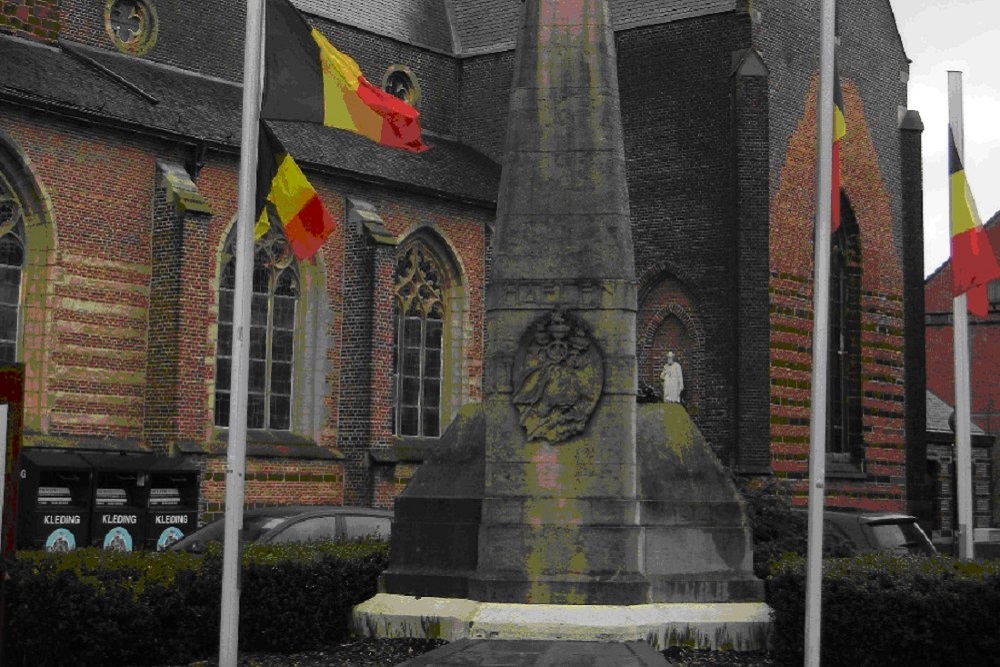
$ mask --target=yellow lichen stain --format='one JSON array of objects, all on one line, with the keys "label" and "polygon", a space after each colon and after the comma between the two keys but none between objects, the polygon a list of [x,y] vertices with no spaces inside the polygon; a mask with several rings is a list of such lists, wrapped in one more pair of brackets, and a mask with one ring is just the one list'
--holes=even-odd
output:
[{"label": "yellow lichen stain", "polygon": [[690,451],[694,438],[692,422],[682,407],[678,405],[664,405],[664,424],[666,432],[665,443],[666,448],[674,454],[679,462],[683,462],[685,454]]}]

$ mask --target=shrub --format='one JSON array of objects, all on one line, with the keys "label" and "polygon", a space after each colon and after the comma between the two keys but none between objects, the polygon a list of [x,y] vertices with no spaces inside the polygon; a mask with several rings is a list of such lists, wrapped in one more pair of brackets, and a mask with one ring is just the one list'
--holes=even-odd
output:
[{"label": "shrub", "polygon": [[[752,485],[742,478],[733,477],[746,504],[747,518],[752,531],[754,555],[754,571],[759,578],[766,578],[773,562],[788,554],[806,555],[808,516],[806,512],[793,510],[789,500],[787,488],[777,481],[761,485]],[[843,557],[855,555],[853,547],[845,538],[824,523],[823,557]]]},{"label": "shrub", "polygon": [[[136,552],[125,554],[88,548],[65,554],[23,552],[5,562],[8,576],[4,613],[6,642],[4,664],[43,667],[66,664],[99,666],[176,664],[215,654],[218,648],[222,565],[221,548],[215,547],[203,556],[170,552]],[[378,576],[388,563],[388,546],[383,542],[369,540],[357,542],[330,542],[311,545],[250,545],[244,550],[241,580],[240,649],[288,651],[317,648],[346,638],[351,607],[376,593]]]},{"label": "shrub", "polygon": [[[967,665],[1000,665],[1000,561],[965,562],[944,556],[928,558],[871,553],[850,558],[824,560],[821,643],[824,667],[851,667],[899,665],[916,666]],[[803,659],[803,638],[805,610],[805,558],[787,555],[773,565],[773,574],[768,583],[768,602],[773,610],[773,654],[779,664],[801,664]]]}]

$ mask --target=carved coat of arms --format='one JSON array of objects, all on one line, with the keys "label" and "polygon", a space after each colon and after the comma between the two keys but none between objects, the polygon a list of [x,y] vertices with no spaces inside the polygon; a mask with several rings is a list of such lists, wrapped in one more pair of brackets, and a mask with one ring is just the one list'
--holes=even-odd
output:
[{"label": "carved coat of arms", "polygon": [[528,440],[543,440],[552,443],[562,442],[582,432],[597,405],[603,386],[603,360],[596,343],[584,325],[559,308],[536,322],[524,336],[514,361],[513,375],[515,390],[513,402],[519,413],[521,425],[525,428]]}]

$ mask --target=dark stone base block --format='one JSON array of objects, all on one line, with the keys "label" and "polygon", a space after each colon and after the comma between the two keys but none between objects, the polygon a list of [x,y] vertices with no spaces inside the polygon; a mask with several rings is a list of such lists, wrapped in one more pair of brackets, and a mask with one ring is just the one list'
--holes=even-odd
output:
[{"label": "dark stone base block", "polygon": [[[675,404],[640,404],[637,419],[638,501],[587,499],[587,516],[599,525],[577,525],[590,558],[584,559],[595,571],[579,573],[553,571],[551,559],[534,574],[527,567],[533,535],[553,540],[569,529],[558,525],[532,526],[517,520],[516,507],[506,507],[516,500],[485,498],[484,472],[485,418],[480,406],[466,407],[445,434],[435,456],[421,467],[397,502],[391,541],[390,566],[382,578],[382,589],[389,594],[466,599],[502,603],[606,605],[633,605],[649,603],[708,603],[751,602],[763,600],[763,583],[753,575],[751,538],[742,502],[732,480],[681,405]],[[489,521],[484,522],[483,506],[489,507]],[[609,564],[620,566],[617,575]]]}]

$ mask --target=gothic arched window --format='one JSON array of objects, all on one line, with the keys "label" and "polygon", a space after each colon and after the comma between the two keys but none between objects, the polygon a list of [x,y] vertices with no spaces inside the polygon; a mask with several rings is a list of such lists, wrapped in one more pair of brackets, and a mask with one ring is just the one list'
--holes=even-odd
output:
[{"label": "gothic arched window", "polygon": [[4,177],[0,174],[0,363],[14,362],[17,357],[17,349],[21,278],[25,256],[23,210],[13,190]]},{"label": "gothic arched window", "polygon": [[446,307],[442,282],[442,267],[426,245],[417,241],[406,246],[398,256],[394,288],[397,327],[394,351],[395,386],[394,429],[396,435],[434,437],[440,436],[441,422],[442,371],[443,333]]},{"label": "gothic arched window", "polygon": [[[284,236],[273,226],[255,245],[251,313],[249,382],[247,411],[247,428],[254,429],[290,430],[294,336],[300,284],[297,265]],[[231,349],[235,280],[234,233],[230,236],[223,253],[223,264],[220,279],[218,339],[216,365],[215,426],[229,426],[230,400]]]},{"label": "gothic arched window", "polygon": [[828,372],[828,427],[827,452],[841,456],[846,461],[860,458],[863,447],[862,435],[860,363],[861,349],[861,287],[862,271],[859,227],[849,200],[841,192],[841,225],[833,234],[831,246],[831,269],[829,323],[830,328]]}]

